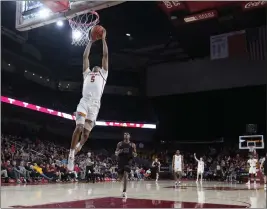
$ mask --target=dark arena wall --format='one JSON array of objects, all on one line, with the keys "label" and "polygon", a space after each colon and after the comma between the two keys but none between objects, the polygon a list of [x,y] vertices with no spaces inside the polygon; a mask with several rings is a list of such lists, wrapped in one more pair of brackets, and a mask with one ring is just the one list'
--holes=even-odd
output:
[{"label": "dark arena wall", "polygon": [[159,140],[192,141],[210,141],[222,137],[226,140],[235,140],[238,144],[238,136],[246,133],[246,124],[258,124],[258,134],[264,134],[266,130],[266,85],[260,85],[250,87],[236,88],[225,90],[218,90],[194,93],[166,96],[153,97],[151,100],[154,106],[157,115],[160,122],[157,128],[157,137]]},{"label": "dark arena wall", "polygon": [[237,87],[251,86],[263,84],[267,84],[267,65],[265,60],[249,60],[247,56],[240,58],[230,59],[212,60],[212,62],[209,57],[203,60],[195,60],[184,63],[166,63],[149,67],[147,70],[147,95],[150,97],[195,92],[207,91],[219,89],[225,89]]}]

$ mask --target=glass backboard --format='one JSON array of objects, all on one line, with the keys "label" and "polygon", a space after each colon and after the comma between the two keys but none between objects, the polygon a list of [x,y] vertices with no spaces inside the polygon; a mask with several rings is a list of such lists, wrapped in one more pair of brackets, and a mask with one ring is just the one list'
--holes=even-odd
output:
[{"label": "glass backboard", "polygon": [[20,31],[24,31],[39,27],[59,21],[68,19],[87,13],[91,11],[95,11],[114,6],[122,3],[125,1],[91,1],[75,0],[69,1],[65,0],[57,1],[31,1],[16,1],[16,29]]},{"label": "glass backboard", "polygon": [[249,149],[249,147],[254,146],[256,150],[257,149],[264,149],[264,139],[263,135],[245,135],[243,136],[239,136],[239,149]]}]

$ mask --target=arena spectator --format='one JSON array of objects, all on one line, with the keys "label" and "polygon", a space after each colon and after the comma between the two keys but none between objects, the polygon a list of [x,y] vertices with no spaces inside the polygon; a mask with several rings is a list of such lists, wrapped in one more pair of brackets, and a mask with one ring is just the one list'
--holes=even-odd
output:
[{"label": "arena spectator", "polygon": [[1,164],[1,176],[2,178],[2,175],[5,180],[6,183],[8,180],[8,176],[6,168]]},{"label": "arena spectator", "polygon": [[3,169],[8,171],[7,172],[8,177],[9,177],[16,180],[17,183],[21,183],[20,178],[19,180],[20,175],[19,177],[19,172],[17,172],[17,171],[13,165],[17,166],[16,165],[14,161],[12,166],[9,160],[3,165]]},{"label": "arena spectator", "polygon": [[34,163],[34,164],[31,168],[38,174],[42,177],[48,180],[52,180],[52,178],[50,178],[43,173],[43,168],[44,168],[42,164],[41,163],[39,167],[37,164],[38,163]]},{"label": "arena spectator", "polygon": [[142,176],[140,172],[141,168],[140,170],[139,167],[136,167],[135,172],[136,178],[139,180],[143,179],[142,178]]},{"label": "arena spectator", "polygon": [[26,169],[24,165],[24,161],[21,161],[19,167],[18,165],[19,170],[17,171],[21,174],[20,175],[24,177],[24,180],[30,181],[30,172],[27,170]]},{"label": "arena spectator", "polygon": [[81,170],[78,164],[77,163],[74,167],[74,171],[75,179],[77,180],[81,173],[80,174]]}]

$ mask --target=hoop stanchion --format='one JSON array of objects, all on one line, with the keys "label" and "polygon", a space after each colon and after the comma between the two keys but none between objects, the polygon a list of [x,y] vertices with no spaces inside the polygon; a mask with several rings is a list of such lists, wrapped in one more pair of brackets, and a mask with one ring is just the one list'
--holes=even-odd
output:
[{"label": "hoop stanchion", "polygon": [[69,19],[69,23],[72,30],[72,44],[78,46],[83,46],[87,44],[89,42],[90,38],[90,33],[91,29],[99,23],[99,16],[97,12],[93,11],[88,13],[73,17],[74,18]]}]

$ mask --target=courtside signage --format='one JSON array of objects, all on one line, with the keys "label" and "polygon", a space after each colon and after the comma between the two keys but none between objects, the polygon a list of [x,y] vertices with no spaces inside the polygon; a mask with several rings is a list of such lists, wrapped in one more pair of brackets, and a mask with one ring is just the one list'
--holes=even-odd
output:
[{"label": "courtside signage", "polygon": [[[1,96],[1,102],[17,106],[44,113],[60,117],[71,120],[75,120],[75,116],[70,114],[54,110],[40,106],[21,101],[17,100],[7,97]],[[156,124],[135,123],[128,122],[108,121],[96,121],[96,125],[99,126],[107,126],[116,127],[135,128],[154,129],[156,129]]]}]

